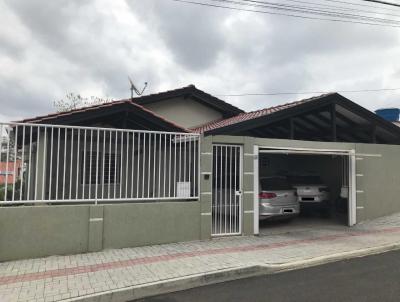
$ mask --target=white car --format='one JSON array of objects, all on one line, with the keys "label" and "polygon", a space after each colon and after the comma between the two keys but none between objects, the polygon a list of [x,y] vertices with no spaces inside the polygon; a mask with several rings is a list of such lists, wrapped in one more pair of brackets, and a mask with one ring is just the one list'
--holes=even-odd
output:
[{"label": "white car", "polygon": [[259,199],[259,219],[262,220],[272,218],[290,218],[299,214],[300,210],[298,199],[297,201],[296,191],[289,183],[285,176],[271,176],[269,177],[260,177],[260,181],[259,186],[260,186]]},{"label": "white car", "polygon": [[288,177],[288,178],[292,186],[296,189],[297,193],[297,198],[302,208],[311,207],[316,209],[321,212],[325,213],[329,210],[330,202],[330,192],[329,188],[322,180],[319,175],[292,175]]}]

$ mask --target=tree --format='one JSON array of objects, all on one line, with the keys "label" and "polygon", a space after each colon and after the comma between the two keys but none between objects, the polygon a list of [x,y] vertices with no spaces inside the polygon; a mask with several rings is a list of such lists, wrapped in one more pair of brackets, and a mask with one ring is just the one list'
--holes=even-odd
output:
[{"label": "tree", "polygon": [[15,139],[12,131],[9,131],[7,135],[8,136],[1,136],[0,139],[0,148],[1,156],[0,161],[3,162],[7,161],[7,149],[8,151],[8,161],[13,161],[15,152],[14,153],[14,148],[15,142],[14,144]]},{"label": "tree", "polygon": [[92,96],[88,98],[89,97],[84,97],[79,94],[76,94],[71,92],[66,94],[65,98],[61,99],[57,101],[54,101],[54,105],[57,110],[57,112],[63,112],[72,110],[87,106],[102,104],[107,103],[114,101],[113,99],[109,98],[103,98]]}]

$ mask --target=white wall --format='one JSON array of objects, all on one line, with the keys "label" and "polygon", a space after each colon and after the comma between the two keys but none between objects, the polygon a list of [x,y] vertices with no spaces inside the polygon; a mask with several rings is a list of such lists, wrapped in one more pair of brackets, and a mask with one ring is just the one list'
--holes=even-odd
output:
[{"label": "white wall", "polygon": [[145,107],[153,111],[167,119],[187,128],[191,128],[202,125],[209,122],[221,119],[223,114],[202,104],[194,100],[190,99],[177,98],[175,99],[167,100],[145,105]]}]

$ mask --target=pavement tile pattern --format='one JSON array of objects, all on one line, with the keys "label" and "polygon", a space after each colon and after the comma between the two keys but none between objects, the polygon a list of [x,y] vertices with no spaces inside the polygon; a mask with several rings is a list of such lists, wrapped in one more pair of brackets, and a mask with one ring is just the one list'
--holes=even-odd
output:
[{"label": "pavement tile pattern", "polygon": [[316,228],[291,229],[281,233],[269,234],[265,236],[229,237],[210,240],[120,249],[106,250],[102,252],[12,261],[0,263],[0,302],[46,301],[59,301],[148,283],[183,277],[258,264],[281,264],[296,261],[307,260],[312,258],[400,242],[400,213],[360,224],[352,228],[323,226]]}]

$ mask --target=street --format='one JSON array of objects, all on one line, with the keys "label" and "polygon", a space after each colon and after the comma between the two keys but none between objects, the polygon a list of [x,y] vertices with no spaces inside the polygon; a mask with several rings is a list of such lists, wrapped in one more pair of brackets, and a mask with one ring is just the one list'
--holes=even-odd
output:
[{"label": "street", "polygon": [[277,274],[232,281],[188,290],[140,300],[142,302],[157,302],[161,301],[174,302],[189,301],[193,302],[214,301],[222,302],[247,301],[266,301],[287,302],[291,301],[302,302],[323,301],[327,302],[346,301],[358,302],[379,301],[400,301],[400,252],[396,251],[383,254],[332,263],[305,269]]}]

